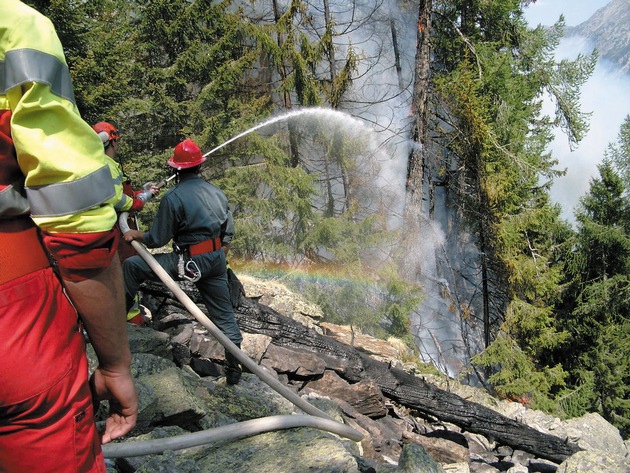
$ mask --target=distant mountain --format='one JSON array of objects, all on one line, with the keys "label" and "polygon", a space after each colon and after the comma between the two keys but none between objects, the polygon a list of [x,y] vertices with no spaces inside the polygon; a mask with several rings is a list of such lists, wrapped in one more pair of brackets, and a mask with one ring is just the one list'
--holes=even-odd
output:
[{"label": "distant mountain", "polygon": [[626,73],[630,73],[630,0],[612,0],[609,4],[598,10],[586,21],[575,27],[566,27],[565,36],[581,36],[591,40],[600,53],[600,58],[604,58],[617,65]]}]

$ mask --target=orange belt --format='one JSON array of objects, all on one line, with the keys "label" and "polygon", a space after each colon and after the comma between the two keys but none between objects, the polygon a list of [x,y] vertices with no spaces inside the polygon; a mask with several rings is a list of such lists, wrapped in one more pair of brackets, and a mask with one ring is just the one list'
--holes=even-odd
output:
[{"label": "orange belt", "polygon": [[216,238],[206,240],[196,244],[190,245],[188,249],[190,256],[194,256],[218,250],[222,247],[221,237],[214,237]]},{"label": "orange belt", "polygon": [[38,237],[37,229],[30,219],[21,218],[8,221],[0,220],[0,285],[30,273],[51,266],[46,254]]}]

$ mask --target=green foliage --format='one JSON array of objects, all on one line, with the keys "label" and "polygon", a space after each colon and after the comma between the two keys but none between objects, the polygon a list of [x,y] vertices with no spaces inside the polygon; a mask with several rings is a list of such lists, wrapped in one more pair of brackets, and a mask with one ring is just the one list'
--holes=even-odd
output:
[{"label": "green foliage", "polygon": [[[602,327],[602,332],[591,354],[593,367],[602,415],[620,430],[621,435],[626,439],[630,434],[630,339],[628,335],[630,331],[630,321],[624,320]],[[626,287],[625,294],[626,300],[630,294],[628,287],[629,280],[624,281]]]},{"label": "green foliage", "polygon": [[[547,187],[540,185],[541,177],[552,178],[560,173],[553,167],[558,163],[544,150],[551,141],[553,127],[562,127],[572,146],[581,139],[587,129],[588,115],[581,112],[579,106],[579,90],[595,66],[597,52],[571,61],[556,62],[553,54],[565,27],[562,20],[551,29],[528,30],[522,18],[522,1],[494,0],[486,2],[453,1],[437,2],[435,20],[436,86],[438,105],[447,109],[452,132],[447,133],[448,149],[458,157],[462,210],[477,234],[488,286],[487,303],[486,330],[495,337],[485,351],[472,360],[475,365],[486,368],[490,384],[499,392],[512,399],[527,398],[532,406],[552,410],[556,407],[555,400],[560,394],[577,399],[577,386],[564,386],[574,368],[555,355],[574,344],[572,327],[559,322],[556,312],[560,300],[565,264],[570,264],[573,235],[570,225],[560,220],[560,209],[550,204]],[[548,93],[557,105],[555,116],[542,116],[542,99]],[[574,405],[583,406],[587,395]]]},{"label": "green foliage", "polygon": [[592,406],[596,403],[597,396],[596,392],[594,375],[591,371],[585,370],[581,370],[573,373],[574,380],[572,389],[565,389],[560,392],[557,399],[558,407],[558,413],[561,417],[566,418],[580,417],[592,410]]},{"label": "green foliage", "polygon": [[620,128],[617,143],[610,144],[607,152],[607,156],[619,174],[623,181],[626,189],[630,189],[630,115],[625,117],[625,119]]},{"label": "green foliage", "polygon": [[488,380],[498,393],[509,399],[523,402],[534,408],[549,412],[556,410],[556,404],[554,400],[554,393],[564,386],[566,373],[560,365],[540,368],[534,365],[528,355],[520,349],[511,337],[499,334],[485,351],[473,358],[473,363],[478,366],[491,369],[492,373]]},{"label": "green foliage", "polygon": [[389,324],[388,333],[396,337],[411,343],[411,327],[410,323],[411,315],[416,309],[422,299],[422,295],[419,288],[410,284],[403,279],[391,268],[385,273],[387,276],[386,282],[387,286],[385,301],[385,317]]},{"label": "green foliage", "polygon": [[315,217],[312,212],[311,201],[313,190],[311,177],[300,168],[294,168],[268,162],[259,165],[230,169],[223,178],[216,181],[224,190],[233,204],[237,232],[239,237],[234,243],[233,249],[241,257],[271,262],[280,262],[289,260],[297,254],[303,254],[307,232]]},{"label": "green foliage", "polygon": [[590,192],[581,198],[576,213],[578,224],[578,234],[575,251],[569,261],[568,271],[578,292],[587,284],[601,280],[617,274],[628,274],[630,270],[630,241],[626,224],[630,215],[630,208],[625,197],[626,189],[620,177],[613,169],[609,161],[605,160],[599,167],[600,178],[591,180]]},{"label": "green foliage", "polygon": [[332,323],[344,325],[349,325],[355,329],[384,339],[388,334],[381,328],[380,324],[384,314],[380,312],[377,304],[372,300],[377,289],[374,285],[367,286],[350,281],[338,281],[333,285],[325,284],[321,286],[312,285],[306,288],[305,296],[310,300],[320,306],[325,315],[325,320]]},{"label": "green foliage", "polygon": [[[358,264],[347,266],[331,281],[330,277],[316,278],[294,284],[307,298],[321,307],[325,315],[325,321],[337,324],[349,325],[354,329],[373,336],[385,339],[390,336],[399,338],[411,345],[410,318],[421,299],[420,288],[404,281],[392,267],[385,267],[377,271]],[[354,268],[354,273],[364,275],[361,279],[355,278],[345,279],[342,275],[348,273],[348,268]]]},{"label": "green foliage", "polygon": [[570,371],[568,406],[569,413],[587,411],[599,412],[609,421],[619,428],[626,438],[630,432],[630,411],[628,386],[630,379],[630,356],[628,334],[628,315],[630,311],[630,236],[626,229],[630,210],[624,197],[628,193],[623,181],[614,170],[610,161],[606,159],[599,167],[600,177],[592,180],[589,193],[582,197],[576,215],[578,230],[573,247],[566,255],[566,282],[558,319],[560,326],[571,332],[570,344],[557,351],[556,357]]}]

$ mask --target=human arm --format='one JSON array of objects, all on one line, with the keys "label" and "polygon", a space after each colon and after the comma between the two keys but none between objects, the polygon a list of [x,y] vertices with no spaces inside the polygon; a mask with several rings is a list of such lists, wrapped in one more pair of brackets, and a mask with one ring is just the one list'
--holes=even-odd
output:
[{"label": "human arm", "polygon": [[145,232],[131,229],[125,233],[124,233],[123,237],[125,241],[130,242],[136,240],[143,242]]},{"label": "human arm", "polygon": [[235,231],[235,227],[233,217],[229,207],[227,207],[226,212],[226,219],[221,228],[221,234],[222,248],[225,253],[226,257],[227,257],[232,239],[233,239]]},{"label": "human arm", "polygon": [[163,196],[153,220],[151,228],[145,232],[126,234],[125,239],[129,242],[128,238],[137,239],[143,242],[149,248],[159,248],[166,244],[174,238],[180,215],[183,211],[178,199],[172,195],[172,189]]},{"label": "human arm", "polygon": [[[91,378],[90,383],[93,395],[96,401],[109,400],[110,411],[105,423],[105,430],[102,434],[102,443],[107,443],[128,433],[136,425],[138,410],[138,401],[130,368],[131,354],[128,343],[124,302],[124,290],[119,259],[115,257],[108,268],[91,278],[78,281],[64,281],[68,293],[80,314],[92,344],[98,357],[99,363]],[[118,314],[114,318],[106,314]]]},{"label": "human arm", "polygon": [[161,188],[151,182],[148,182],[143,185],[143,190],[134,191],[132,190],[130,191],[130,195],[128,196],[129,202],[124,209],[126,211],[136,212],[140,212],[144,207],[145,203],[153,196],[157,195]]}]

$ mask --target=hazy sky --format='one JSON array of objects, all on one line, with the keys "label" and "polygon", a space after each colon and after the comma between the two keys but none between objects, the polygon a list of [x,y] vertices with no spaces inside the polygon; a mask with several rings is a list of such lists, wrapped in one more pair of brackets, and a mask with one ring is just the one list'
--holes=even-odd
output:
[{"label": "hazy sky", "polygon": [[[593,75],[583,87],[580,101],[583,111],[592,112],[589,132],[574,151],[569,150],[568,142],[564,134],[557,132],[556,137],[550,148],[555,158],[559,160],[559,168],[566,169],[567,175],[557,178],[551,190],[551,198],[563,207],[563,217],[574,223],[573,210],[580,197],[589,191],[591,178],[599,176],[597,168],[609,144],[617,141],[619,129],[624,119],[630,112],[630,75],[624,73],[601,58]],[[612,0],[539,0],[525,11],[525,17],[531,26],[552,24],[559,18],[560,14],[564,14],[567,26],[576,26],[589,18],[599,9],[608,4]],[[563,39],[556,53],[557,58],[574,59],[578,53],[589,54],[594,46],[583,38],[573,37]],[[553,114],[554,108],[553,103],[548,103],[546,113]]]}]

